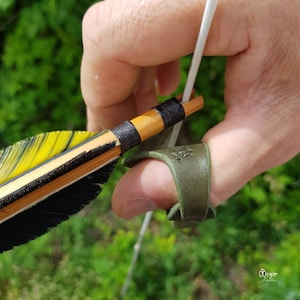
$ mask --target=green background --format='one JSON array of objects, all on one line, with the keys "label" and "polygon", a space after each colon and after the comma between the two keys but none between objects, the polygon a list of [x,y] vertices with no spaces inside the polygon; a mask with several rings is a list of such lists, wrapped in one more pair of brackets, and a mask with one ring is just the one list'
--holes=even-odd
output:
[{"label": "green background", "polygon": [[[193,230],[175,230],[166,219],[164,212],[156,212],[147,231],[141,252],[126,299],[272,299],[300,299],[300,241],[299,206],[300,190],[299,167],[300,160],[299,156],[286,164],[273,169],[255,178],[236,195],[217,209],[217,220],[201,224]],[[34,0],[0,0],[0,48],[1,54],[0,77],[0,146],[4,147],[16,141],[41,132],[62,129],[85,129],[85,109],[80,92],[81,22],[83,14],[93,1],[57,0],[38,1]],[[101,196],[83,211],[45,235],[25,245],[0,255],[0,299],[118,299],[127,272],[142,219],[138,217],[131,221],[120,220],[111,212],[110,197],[114,184],[123,171],[119,166],[105,187]],[[223,92],[223,77],[225,58],[204,58],[196,84],[197,90],[203,94],[206,101],[205,108],[186,123],[180,143],[198,141],[208,129],[224,117]],[[258,275],[260,268],[279,273],[274,282],[263,282]],[[191,57],[182,58],[182,82],[178,90],[182,91]]]}]

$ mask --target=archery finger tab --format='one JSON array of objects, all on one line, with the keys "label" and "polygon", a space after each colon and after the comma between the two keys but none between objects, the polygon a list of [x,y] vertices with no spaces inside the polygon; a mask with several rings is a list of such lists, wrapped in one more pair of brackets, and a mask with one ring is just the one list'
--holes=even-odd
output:
[{"label": "archery finger tab", "polygon": [[209,200],[210,188],[210,158],[208,146],[204,143],[199,144],[180,146],[163,149],[148,151],[142,151],[126,158],[121,162],[126,166],[130,167],[134,165],[139,161],[143,159],[152,158],[157,159],[165,163],[169,168],[172,174],[176,186],[178,197],[178,203],[173,206],[167,213],[167,218],[174,222],[174,226],[180,228],[195,226],[199,222],[215,218],[215,210],[212,206]]}]

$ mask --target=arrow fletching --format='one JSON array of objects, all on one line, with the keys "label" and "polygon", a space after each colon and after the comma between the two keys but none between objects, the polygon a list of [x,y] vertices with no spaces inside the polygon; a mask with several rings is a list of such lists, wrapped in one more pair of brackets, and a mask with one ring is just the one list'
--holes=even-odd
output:
[{"label": "arrow fletching", "polygon": [[39,165],[57,155],[73,147],[95,135],[95,133],[84,131],[58,131],[52,132],[42,133],[18,142],[0,151],[0,185]]},{"label": "arrow fletching", "polygon": [[182,104],[175,98],[170,99],[147,112],[129,121],[124,122],[115,128],[98,133],[94,133],[83,131],[60,131],[40,134],[19,142],[0,151],[0,253],[16,246],[27,242],[45,233],[51,228],[57,225],[79,211],[100,193],[102,184],[106,182],[120,156],[127,151],[145,140],[182,120],[187,116],[203,107],[203,100],[201,96]]}]

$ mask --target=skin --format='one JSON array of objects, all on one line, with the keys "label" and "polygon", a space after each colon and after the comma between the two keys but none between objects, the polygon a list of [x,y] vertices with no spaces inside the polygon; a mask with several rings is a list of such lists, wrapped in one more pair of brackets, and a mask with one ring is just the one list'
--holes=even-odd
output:
[{"label": "skin", "polygon": [[[299,153],[300,147],[300,81],[300,56],[298,42],[300,38],[300,1],[264,0],[241,1],[237,0],[220,0],[205,49],[205,56],[227,56],[228,60],[225,72],[225,82],[224,99],[227,111],[223,121],[207,132],[203,139],[209,146],[211,153],[211,202],[216,206],[230,197],[255,176],[268,169],[286,162]],[[81,83],[83,96],[87,106],[88,129],[94,131],[112,127],[147,110],[157,102],[157,94],[168,95],[177,87],[180,74],[178,58],[193,52],[205,1],[197,0],[187,1],[173,0],[171,6],[169,1],[153,0],[106,0],[91,7],[86,13],[83,20],[83,44],[84,48],[81,72]],[[118,183],[113,194],[113,208],[118,215],[124,218],[130,218],[155,208],[168,209],[178,200],[170,171],[163,163],[155,160],[145,160],[128,171]]]}]

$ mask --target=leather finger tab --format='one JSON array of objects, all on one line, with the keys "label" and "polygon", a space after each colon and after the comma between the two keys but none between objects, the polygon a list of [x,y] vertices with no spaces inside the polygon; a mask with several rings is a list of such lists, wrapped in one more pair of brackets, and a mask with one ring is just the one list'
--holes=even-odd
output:
[{"label": "leather finger tab", "polygon": [[173,206],[167,213],[167,218],[174,222],[174,226],[181,228],[194,226],[199,222],[214,218],[215,216],[215,210],[212,206],[209,200],[210,192],[210,158],[208,146],[204,143],[188,145],[174,147],[149,151],[142,151],[137,153],[133,156],[127,158],[123,161],[123,165],[131,167],[142,159],[151,158],[160,160],[168,166],[172,174],[176,186],[178,197],[178,203]]}]

